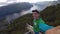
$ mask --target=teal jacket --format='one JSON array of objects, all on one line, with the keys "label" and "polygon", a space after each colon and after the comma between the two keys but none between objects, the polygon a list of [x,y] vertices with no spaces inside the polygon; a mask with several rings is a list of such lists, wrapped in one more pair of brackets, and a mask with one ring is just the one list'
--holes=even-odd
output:
[{"label": "teal jacket", "polygon": [[41,19],[43,18],[38,18],[40,19],[34,20],[33,21],[34,25],[33,23],[33,28],[35,32],[39,32],[40,31],[39,24],[41,23],[45,24],[45,22]]},{"label": "teal jacket", "polygon": [[52,26],[48,26],[50,25],[45,24],[44,20],[41,18],[38,19],[33,21],[34,23],[33,28],[35,32],[39,32],[40,31],[44,33],[46,33],[44,32],[50,29],[54,27]]}]

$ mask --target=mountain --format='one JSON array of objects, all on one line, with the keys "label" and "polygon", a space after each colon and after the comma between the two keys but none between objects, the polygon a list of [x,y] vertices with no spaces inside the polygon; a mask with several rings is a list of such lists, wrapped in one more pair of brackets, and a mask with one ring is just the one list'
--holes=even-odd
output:
[{"label": "mountain", "polygon": [[38,2],[33,5],[35,5],[39,8],[37,9],[41,11],[44,9],[48,6],[51,6],[53,2],[51,1],[47,1],[43,2]]},{"label": "mountain", "polygon": [[26,10],[30,9],[33,5],[29,3],[24,2],[22,3],[15,3],[11,4],[1,7],[0,8],[0,18],[4,18],[5,16],[10,15],[14,13],[18,13],[22,11],[22,10]]},{"label": "mountain", "polygon": [[47,6],[50,6],[55,5],[60,3],[57,1],[47,1],[43,2],[38,2],[33,4],[35,5],[39,8],[36,10],[40,10],[40,11],[44,10]]},{"label": "mountain", "polygon": [[[45,21],[49,21],[49,19],[51,23],[48,23],[55,26],[60,25],[60,4],[58,4],[56,5],[50,6],[44,9],[41,13],[41,15]],[[52,20],[53,22],[54,23],[51,22]]]},{"label": "mountain", "polygon": [[33,5],[29,3],[24,3],[26,2],[22,3],[15,3],[4,6],[0,7],[0,31],[6,29],[7,26],[15,19],[21,16],[21,13],[24,9],[25,11],[30,9]]},{"label": "mountain", "polygon": [[[8,26],[6,30],[0,31],[3,33],[10,34],[8,33],[13,34],[24,34],[25,33],[27,29],[26,28],[26,23],[30,24],[31,26],[33,23],[33,21],[32,14],[28,14],[24,15],[20,17],[13,21],[13,23]],[[42,11],[40,13],[41,16],[46,23],[47,24],[52,26],[56,26],[60,25],[60,4],[55,5],[51,6],[50,6],[46,8]]]},{"label": "mountain", "polygon": [[58,0],[58,3],[60,3],[60,0]]}]

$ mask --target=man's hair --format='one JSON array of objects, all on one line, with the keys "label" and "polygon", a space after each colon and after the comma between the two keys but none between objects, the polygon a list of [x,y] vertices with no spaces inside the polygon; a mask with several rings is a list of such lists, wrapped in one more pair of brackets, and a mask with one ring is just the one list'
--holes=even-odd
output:
[{"label": "man's hair", "polygon": [[39,13],[39,11],[37,10],[32,10],[32,12],[36,12]]}]

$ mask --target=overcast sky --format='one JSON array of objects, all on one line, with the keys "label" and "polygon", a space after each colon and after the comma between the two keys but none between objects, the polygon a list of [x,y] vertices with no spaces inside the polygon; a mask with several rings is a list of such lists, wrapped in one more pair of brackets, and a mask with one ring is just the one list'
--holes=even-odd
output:
[{"label": "overcast sky", "polygon": [[58,1],[56,0],[0,0],[0,3],[7,2],[7,1],[14,2],[25,2],[34,3],[38,2],[49,1]]},{"label": "overcast sky", "polygon": [[24,2],[35,3],[39,2],[50,1],[58,1],[56,0],[0,0],[0,6],[2,6],[13,3],[20,2]]}]

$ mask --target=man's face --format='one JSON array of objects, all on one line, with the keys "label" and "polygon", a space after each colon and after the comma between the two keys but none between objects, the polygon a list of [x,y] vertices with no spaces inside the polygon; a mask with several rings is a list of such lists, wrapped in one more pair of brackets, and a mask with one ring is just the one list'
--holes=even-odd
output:
[{"label": "man's face", "polygon": [[33,17],[34,19],[38,19],[39,17],[39,13],[35,12],[33,12]]}]

